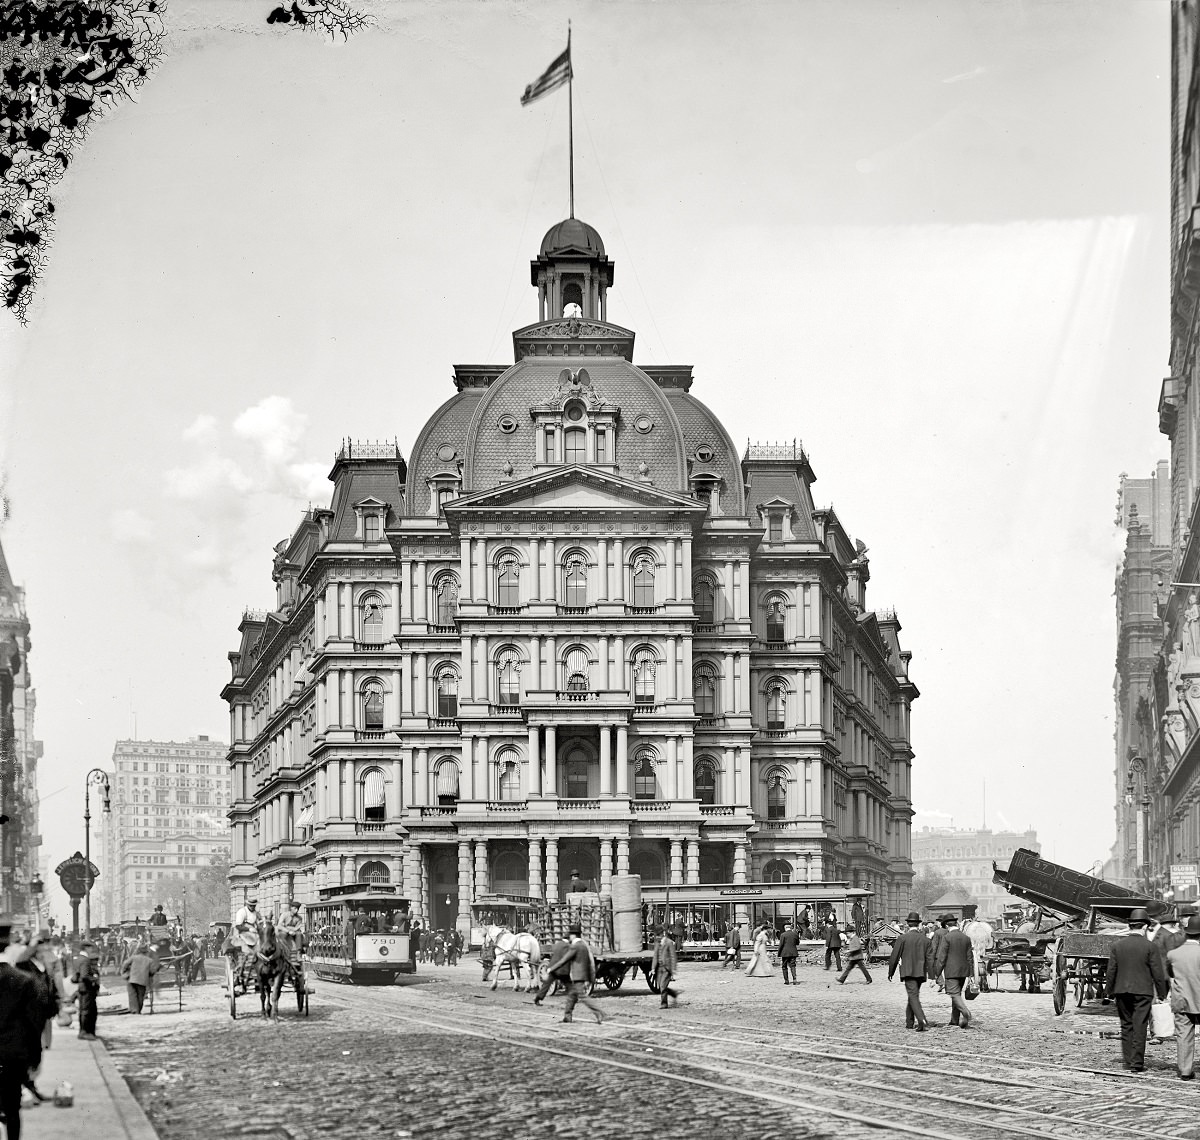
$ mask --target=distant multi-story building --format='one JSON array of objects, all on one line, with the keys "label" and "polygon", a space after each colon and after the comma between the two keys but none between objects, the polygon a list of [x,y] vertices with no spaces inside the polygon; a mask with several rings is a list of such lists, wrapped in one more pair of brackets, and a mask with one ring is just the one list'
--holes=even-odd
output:
[{"label": "distant multi-story building", "polygon": [[0,547],[0,814],[7,818],[0,822],[0,910],[33,926],[39,901],[30,886],[38,878],[40,838],[38,817],[37,765],[42,755],[42,743],[35,738],[36,693],[32,686],[28,660],[30,624],[26,615],[24,590],[14,584],[3,552]]},{"label": "distant multi-story building", "polygon": [[980,917],[987,918],[1001,914],[1005,905],[1022,902],[992,882],[993,862],[1005,868],[1016,849],[1023,848],[1041,852],[1036,831],[1014,832],[996,832],[989,829],[935,828],[923,827],[912,834],[912,858],[914,870],[919,876],[926,869],[938,872],[954,887],[962,888],[978,906]]},{"label": "distant multi-story building", "polygon": [[636,872],[648,885],[844,880],[873,891],[879,913],[903,913],[909,904],[911,705],[917,697],[895,612],[868,608],[869,558],[832,508],[813,502],[815,472],[801,445],[751,445],[740,457],[725,427],[694,394],[691,365],[634,365],[634,333],[606,320],[614,268],[595,229],[572,218],[551,227],[531,268],[540,320],[513,333],[514,363],[456,366],[453,392],[418,434],[410,463],[395,445],[346,444],[334,459],[331,505],[308,510],[294,534],[276,547],[274,609],[244,613],[225,697],[232,716],[232,885],[236,899],[255,889],[265,910],[355,880],[398,884],[435,927],[467,923],[472,898],[497,889],[556,899],[574,870],[607,891],[614,873]]},{"label": "distant multi-story building", "polygon": [[1133,889],[1146,890],[1163,884],[1151,881],[1168,860],[1163,849],[1165,803],[1159,793],[1166,770],[1162,757],[1160,717],[1155,687],[1155,669],[1162,669],[1163,619],[1172,571],[1171,514],[1171,488],[1168,463],[1164,459],[1150,477],[1141,480],[1121,476],[1116,522],[1127,535],[1123,556],[1116,575],[1115,594],[1118,637],[1114,685],[1115,707],[1115,791],[1116,839],[1103,877]]},{"label": "distant multi-story building", "polygon": [[158,880],[194,880],[201,869],[215,859],[224,861],[231,853],[226,813],[231,794],[226,744],[199,735],[184,742],[121,740],[114,746],[110,815],[93,810],[93,821],[99,821],[98,833],[101,849],[101,876],[93,893],[93,923],[102,924],[147,916],[157,902],[168,903],[159,890]]}]

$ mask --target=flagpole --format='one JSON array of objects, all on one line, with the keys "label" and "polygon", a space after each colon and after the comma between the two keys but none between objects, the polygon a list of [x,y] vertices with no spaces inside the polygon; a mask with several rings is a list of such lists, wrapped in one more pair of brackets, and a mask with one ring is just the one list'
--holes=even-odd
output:
[{"label": "flagpole", "polygon": [[571,43],[571,36],[570,21],[568,21],[568,36],[567,53],[569,104],[569,176],[570,198],[570,218],[574,219],[574,188],[573,165],[573,68],[570,49]]}]

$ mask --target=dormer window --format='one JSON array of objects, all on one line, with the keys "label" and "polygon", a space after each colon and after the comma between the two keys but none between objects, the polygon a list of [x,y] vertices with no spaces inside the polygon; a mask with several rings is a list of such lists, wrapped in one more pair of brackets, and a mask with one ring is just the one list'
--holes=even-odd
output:
[{"label": "dormer window", "polygon": [[782,514],[772,511],[768,517],[768,541],[773,542],[781,542],[783,538]]},{"label": "dormer window", "polygon": [[568,464],[583,464],[587,461],[586,431],[582,428],[571,428],[566,431],[564,437],[564,462]]},{"label": "dormer window", "polygon": [[364,538],[366,542],[378,542],[380,535],[380,520],[378,514],[372,513],[364,515]]},{"label": "dormer window", "polygon": [[357,537],[366,543],[376,543],[381,541],[387,505],[376,498],[370,497],[354,505],[354,509],[357,517]]}]

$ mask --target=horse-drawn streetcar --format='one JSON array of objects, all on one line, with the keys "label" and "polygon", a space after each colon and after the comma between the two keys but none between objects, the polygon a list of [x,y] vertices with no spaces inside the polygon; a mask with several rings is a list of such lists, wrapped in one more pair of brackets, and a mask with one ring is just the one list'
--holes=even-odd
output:
[{"label": "horse-drawn streetcar", "polygon": [[416,972],[415,947],[410,936],[410,903],[388,885],[351,884],[321,889],[319,902],[306,907],[306,936],[308,959],[318,978],[343,983],[383,985],[395,983],[400,975]]}]

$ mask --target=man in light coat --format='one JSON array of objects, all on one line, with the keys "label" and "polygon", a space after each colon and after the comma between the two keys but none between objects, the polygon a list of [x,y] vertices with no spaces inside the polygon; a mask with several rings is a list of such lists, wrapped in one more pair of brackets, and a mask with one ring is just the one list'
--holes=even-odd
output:
[{"label": "man in light coat", "polygon": [[1193,915],[1187,918],[1184,928],[1185,942],[1167,952],[1167,973],[1171,980],[1171,1003],[1176,1027],[1178,1076],[1183,1080],[1194,1080],[1195,1029],[1200,1020],[1200,915]]},{"label": "man in light coat", "polygon": [[160,964],[156,956],[151,954],[146,944],[141,943],[122,968],[122,973],[127,981],[128,1009],[131,1014],[141,1014],[147,989],[152,983],[152,979]]},{"label": "man in light coat", "polygon": [[907,993],[906,1028],[922,1032],[928,1029],[928,1021],[920,1001],[920,988],[926,978],[930,966],[931,944],[921,927],[920,914],[911,911],[907,917],[908,929],[894,944],[889,962],[888,980],[892,981],[898,968]]}]

